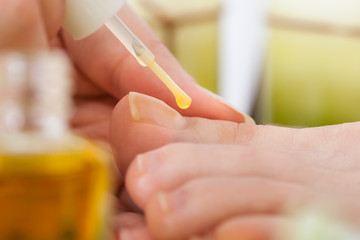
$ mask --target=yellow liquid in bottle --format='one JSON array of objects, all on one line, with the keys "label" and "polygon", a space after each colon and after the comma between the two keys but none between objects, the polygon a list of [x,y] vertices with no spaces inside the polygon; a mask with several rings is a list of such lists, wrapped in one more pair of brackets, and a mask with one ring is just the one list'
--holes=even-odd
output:
[{"label": "yellow liquid in bottle", "polygon": [[105,155],[93,145],[85,141],[76,140],[71,143],[56,147],[56,149],[34,152],[30,149],[14,153],[3,151],[0,157],[0,239],[8,240],[13,239],[76,240],[89,240],[106,239],[105,215],[106,194],[109,187],[108,174],[105,162]]}]

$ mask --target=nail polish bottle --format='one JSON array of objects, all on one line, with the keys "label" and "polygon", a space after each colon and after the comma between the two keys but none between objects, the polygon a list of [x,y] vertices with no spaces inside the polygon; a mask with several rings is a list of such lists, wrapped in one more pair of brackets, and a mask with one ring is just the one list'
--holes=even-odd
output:
[{"label": "nail polish bottle", "polygon": [[0,240],[84,240],[107,239],[106,219],[109,212],[108,193],[110,182],[108,167],[108,158],[106,152],[93,143],[73,134],[68,126],[68,118],[71,112],[71,77],[68,59],[61,53],[50,53],[40,52],[29,54],[23,54],[14,52],[0,54]]}]

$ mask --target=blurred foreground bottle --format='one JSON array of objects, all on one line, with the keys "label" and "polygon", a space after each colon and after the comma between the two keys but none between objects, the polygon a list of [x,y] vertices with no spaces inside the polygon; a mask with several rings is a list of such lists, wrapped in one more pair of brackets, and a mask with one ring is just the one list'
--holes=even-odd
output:
[{"label": "blurred foreground bottle", "polygon": [[218,64],[218,17],[220,10],[221,0],[184,0],[180,1],[176,0],[128,0],[129,4],[147,21],[178,60],[187,72],[195,78],[200,85],[214,92],[217,92]]},{"label": "blurred foreground bottle", "polygon": [[261,117],[261,122],[295,126],[315,126],[341,123],[360,120],[360,13],[360,1],[354,0],[323,0],[319,1],[307,0],[302,1],[292,0],[270,0],[270,26],[267,65],[263,93]]},{"label": "blurred foreground bottle", "polygon": [[17,53],[5,53],[0,56],[0,240],[84,240],[107,239],[106,218],[108,210],[107,195],[109,187],[108,160],[107,155],[99,148],[88,141],[74,135],[69,131],[67,123],[71,107],[71,78],[67,58],[60,53],[43,53],[24,55]]}]

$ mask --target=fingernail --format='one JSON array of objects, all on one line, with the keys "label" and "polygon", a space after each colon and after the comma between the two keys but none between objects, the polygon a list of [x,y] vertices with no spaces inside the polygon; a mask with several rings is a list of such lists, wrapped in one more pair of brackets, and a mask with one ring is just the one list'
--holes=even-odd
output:
[{"label": "fingernail", "polygon": [[158,180],[160,175],[159,173],[152,173],[160,168],[160,164],[161,164],[159,160],[155,158],[153,160],[150,156],[150,159],[143,155],[138,155],[135,160],[136,168],[132,173],[133,177],[135,177],[132,182],[132,189],[136,189],[133,194],[135,194],[137,198],[140,203],[145,204],[146,202],[152,194],[158,192],[156,191],[162,183]]},{"label": "fingernail", "polygon": [[233,106],[225,101],[225,99],[224,99],[218,95],[212,92],[207,89],[200,86],[199,86],[202,90],[206,92],[214,98],[219,102],[224,105],[231,109],[235,112],[242,118],[244,123],[255,124],[255,122],[251,117],[246,114],[240,112]]},{"label": "fingernail", "polygon": [[187,121],[175,110],[170,107],[162,101],[158,99],[142,94],[133,92],[129,93],[129,98],[130,112],[133,120],[143,122],[160,126],[165,128],[174,129],[183,129]]}]

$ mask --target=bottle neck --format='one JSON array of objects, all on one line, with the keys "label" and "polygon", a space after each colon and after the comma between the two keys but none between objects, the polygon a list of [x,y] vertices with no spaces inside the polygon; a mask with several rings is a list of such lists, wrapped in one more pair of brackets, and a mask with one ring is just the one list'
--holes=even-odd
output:
[{"label": "bottle neck", "polygon": [[68,118],[71,107],[71,83],[70,68],[67,60],[63,54],[59,53],[51,53],[41,52],[30,55],[24,55],[12,52],[0,55],[0,132],[12,134],[17,133],[38,133],[50,136],[58,136],[68,132]]}]

